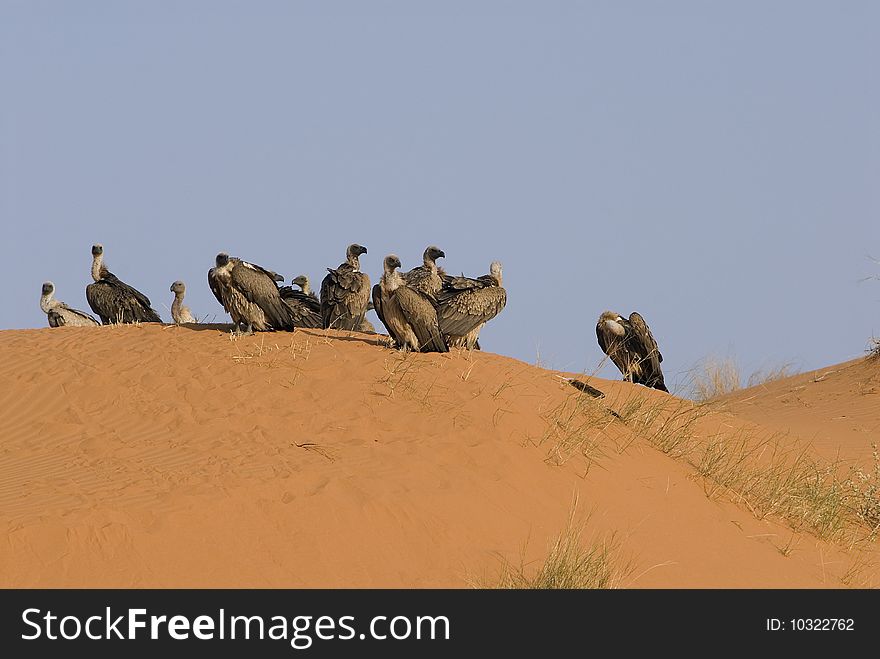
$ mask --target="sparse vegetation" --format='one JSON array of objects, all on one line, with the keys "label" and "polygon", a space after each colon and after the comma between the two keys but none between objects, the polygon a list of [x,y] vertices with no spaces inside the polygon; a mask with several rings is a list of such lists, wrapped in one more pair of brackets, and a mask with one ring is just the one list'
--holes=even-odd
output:
[{"label": "sparse vegetation", "polygon": [[783,363],[783,364],[765,369],[761,369],[752,373],[748,379],[747,386],[751,387],[769,383],[778,380],[788,377],[796,373],[791,363]]},{"label": "sparse vegetation", "polygon": [[413,391],[415,383],[415,377],[419,370],[419,366],[414,354],[407,351],[394,354],[384,360],[383,365],[386,375],[379,380],[378,384],[388,386],[388,398],[394,398],[396,392],[407,391]]},{"label": "sparse vegetation", "polygon": [[880,338],[872,337],[868,350],[869,358],[880,359]]},{"label": "sparse vegetation", "polygon": [[621,587],[622,580],[632,573],[632,565],[621,557],[619,544],[613,534],[604,538],[595,539],[585,544],[583,539],[585,522],[575,522],[573,511],[565,529],[555,538],[543,563],[534,569],[522,560],[517,564],[502,559],[501,571],[495,582],[490,585],[477,583],[476,586],[504,589],[608,589]]},{"label": "sparse vegetation", "polygon": [[866,470],[860,467],[853,468],[848,481],[850,492],[856,502],[855,510],[858,517],[872,532],[872,536],[876,536],[880,528],[880,455],[877,444],[872,444],[872,467]]},{"label": "sparse vegetation", "polygon": [[864,538],[874,539],[880,529],[880,459],[875,451],[873,470],[848,469],[840,462],[826,463],[786,442],[783,434],[760,438],[755,431],[718,432],[706,439],[699,435],[698,421],[711,412],[707,406],[682,403],[670,410],[664,409],[662,404],[632,406],[620,417],[654,447],[691,465],[704,480],[707,497],[725,497],[746,507],[759,519],[769,516],[782,520],[797,531],[809,531],[819,538],[839,542],[852,542]]},{"label": "sparse vegetation", "polygon": [[[692,372],[692,382],[690,390],[690,398],[700,403],[706,402],[741,389],[743,380],[740,367],[734,358],[730,357],[721,358],[711,357],[701,362]],[[797,371],[793,368],[793,364],[787,362],[776,366],[757,370],[748,377],[746,386],[751,387],[762,385],[794,375]]]},{"label": "sparse vegetation", "polygon": [[545,461],[556,466],[564,464],[574,455],[581,455],[591,464],[604,455],[600,444],[604,432],[615,419],[604,406],[596,399],[578,394],[574,394],[567,397],[562,403],[545,414],[544,418],[548,427],[539,442],[540,445],[549,444]]},{"label": "sparse vegetation", "polygon": [[[875,449],[873,468],[868,470],[820,460],[779,434],[761,437],[757,429],[719,430],[707,436],[707,426],[700,422],[714,411],[709,405],[680,401],[671,403],[631,394],[626,399],[610,401],[584,396],[569,398],[545,416],[548,426],[541,443],[550,443],[546,461],[559,466],[578,453],[591,464],[606,456],[603,445],[616,436],[625,438],[623,443],[616,439],[618,452],[626,451],[634,442],[642,440],[671,457],[685,461],[701,478],[708,497],[726,499],[744,506],[757,518],[774,517],[798,532],[809,532],[821,539],[852,545],[863,539],[874,540],[880,530],[880,456]],[[616,419],[629,428],[629,435],[611,432]]]},{"label": "sparse vegetation", "polygon": [[692,399],[698,402],[704,402],[732,392],[741,388],[741,377],[738,365],[732,358],[708,358],[694,371],[691,395]]}]

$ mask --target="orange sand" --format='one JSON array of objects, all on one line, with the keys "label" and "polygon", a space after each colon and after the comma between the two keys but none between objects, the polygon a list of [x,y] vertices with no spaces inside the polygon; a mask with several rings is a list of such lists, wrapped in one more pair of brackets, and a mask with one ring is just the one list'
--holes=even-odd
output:
[{"label": "orange sand", "polygon": [[739,417],[752,420],[770,428],[797,436],[827,459],[842,458],[866,463],[870,462],[873,444],[880,444],[880,359],[861,359],[801,374],[736,392],[725,398],[726,407]]},{"label": "orange sand", "polygon": [[[558,465],[545,438],[551,411],[577,392],[552,372],[487,352],[402,356],[377,344],[376,336],[309,330],[232,339],[218,327],[144,326],[0,331],[0,529],[0,587],[467,587],[471,581],[498,574],[499,556],[530,561],[546,556],[549,540],[563,529],[574,499],[592,537],[602,538],[613,532],[635,569],[620,586],[638,587],[838,587],[854,556],[773,521],[755,519],[746,508],[709,498],[692,469],[637,440],[622,452],[607,450],[593,463],[578,455]],[[779,382],[731,402],[733,412],[773,428],[790,427],[824,447],[841,444],[858,457],[877,434],[877,367],[850,363],[818,383]],[[669,401],[668,395],[624,383],[590,379],[614,400],[627,396]],[[781,550],[796,535],[795,550],[786,557]],[[726,414],[725,424],[749,423]]]}]

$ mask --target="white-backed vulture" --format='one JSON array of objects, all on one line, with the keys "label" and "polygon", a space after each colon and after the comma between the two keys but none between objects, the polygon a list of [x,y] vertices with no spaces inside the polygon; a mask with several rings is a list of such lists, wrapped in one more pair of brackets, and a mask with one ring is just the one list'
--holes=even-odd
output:
[{"label": "white-backed vulture", "polygon": [[101,324],[88,313],[72,308],[66,304],[54,298],[55,288],[51,280],[42,284],[40,303],[41,310],[47,314],[48,323],[50,327],[73,326],[97,326]]},{"label": "white-backed vulture", "polygon": [[407,285],[425,294],[434,299],[441,290],[443,282],[436,261],[439,258],[445,258],[445,253],[437,247],[432,245],[426,248],[423,254],[423,264],[413,269],[402,275]]},{"label": "white-backed vulture", "polygon": [[402,350],[419,350],[419,342],[412,328],[404,316],[395,295],[397,290],[406,284],[397,269],[401,266],[401,260],[394,254],[385,257],[383,264],[383,273],[378,284],[374,285],[372,291],[372,300],[374,309],[381,322],[386,328],[396,347]]},{"label": "white-backed vulture", "polygon": [[[215,276],[216,265],[215,267],[208,270],[208,284],[218,302],[225,308],[221,293],[221,290]],[[268,274],[277,282],[283,282],[284,277],[268,269],[262,269]],[[237,263],[241,261],[241,259],[227,255],[226,257],[230,262]]]},{"label": "white-backed vulture", "polygon": [[209,270],[208,275],[209,286],[231,316],[236,327],[235,332],[241,333],[244,326],[244,334],[256,331],[293,330],[294,326],[288,306],[283,302],[276,282],[280,276],[274,272],[240,259],[230,257],[225,251],[217,254],[215,267]]},{"label": "white-backed vulture", "polygon": [[311,297],[318,302],[318,298],[311,287],[310,280],[307,275],[300,275],[292,280],[292,284],[300,287],[303,294]]},{"label": "white-backed vulture", "polygon": [[335,269],[328,268],[328,274],[323,278],[320,294],[320,300],[323,328],[327,328],[357,331],[364,319],[370,295],[370,281],[368,275],[360,270],[359,256],[367,253],[367,248],[357,244],[350,244],[346,252],[346,261]]},{"label": "white-backed vulture", "polygon": [[174,294],[174,299],[171,306],[171,316],[175,324],[197,323],[189,308],[183,304],[185,293],[185,285],[183,281],[178,280],[171,285],[170,289]]},{"label": "white-backed vulture", "polygon": [[86,297],[90,307],[100,318],[103,324],[118,323],[122,324],[140,322],[162,322],[156,311],[151,308],[150,300],[142,293],[120,280],[105,267],[104,260],[104,251],[101,243],[92,246],[93,261],[91,271],[93,282],[86,287]]},{"label": "white-backed vulture", "polygon": [[621,372],[625,380],[663,391],[667,391],[660,365],[663,359],[656,342],[648,326],[641,315],[633,311],[627,320],[615,312],[605,311],[600,317],[597,323],[596,330],[599,345]]},{"label": "white-backed vulture", "polygon": [[448,348],[440,332],[436,309],[430,297],[406,283],[403,276],[397,271],[401,263],[397,255],[388,255],[383,262],[383,274],[379,283],[373,287],[373,301],[374,309],[399,349],[425,352],[447,352]]},{"label": "white-backed vulture", "polygon": [[495,261],[490,264],[490,273],[476,278],[446,276],[438,298],[439,307],[438,314],[441,330],[449,346],[479,349],[478,337],[483,326],[502,311],[506,304],[506,291],[503,287],[501,262]]},{"label": "white-backed vulture", "polygon": [[291,286],[284,286],[280,288],[280,294],[284,302],[288,306],[295,327],[316,328],[322,328],[322,320],[320,304],[318,299],[311,289],[309,279],[306,275],[300,275],[292,280],[292,285],[298,285],[302,290],[297,290]]}]

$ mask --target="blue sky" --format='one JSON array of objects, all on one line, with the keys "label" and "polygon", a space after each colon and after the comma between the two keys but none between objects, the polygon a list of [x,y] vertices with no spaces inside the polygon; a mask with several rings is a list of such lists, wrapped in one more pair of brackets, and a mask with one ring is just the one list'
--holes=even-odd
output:
[{"label": "blue sky", "polygon": [[111,271],[148,294],[167,320],[171,281],[184,279],[194,313],[225,318],[204,281],[216,251],[226,250],[292,277],[305,272],[318,282],[327,266],[337,266],[349,241],[368,246],[363,268],[376,280],[385,254],[395,251],[409,268],[430,242],[446,250],[449,271],[483,275],[494,258],[504,262],[509,306],[484,332],[485,349],[567,370],[592,370],[601,359],[593,327],[603,309],[644,314],[662,347],[668,381],[674,383],[707,354],[734,355],[747,371],[784,362],[811,369],[861,355],[871,335],[880,335],[880,280],[858,281],[880,272],[868,253],[880,258],[880,39],[880,2],[215,2],[51,2],[0,0],[0,214],[6,246],[0,328],[45,326],[38,302],[41,281],[54,280],[60,299],[84,309],[92,242],[103,242]]}]

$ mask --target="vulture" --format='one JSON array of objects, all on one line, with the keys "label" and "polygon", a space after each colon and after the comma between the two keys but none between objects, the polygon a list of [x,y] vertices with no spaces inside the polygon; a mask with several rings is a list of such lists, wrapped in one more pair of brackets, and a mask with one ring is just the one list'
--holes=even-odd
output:
[{"label": "vulture", "polygon": [[91,274],[94,281],[86,287],[86,297],[90,307],[100,318],[103,324],[117,323],[154,322],[162,322],[156,311],[151,308],[150,300],[142,293],[120,280],[104,266],[104,253],[102,244],[97,244],[92,247],[93,260]]},{"label": "vulture", "polygon": [[301,290],[297,290],[291,286],[284,286],[279,291],[283,302],[287,305],[295,327],[322,328],[322,320],[320,304],[317,297],[311,290],[309,279],[306,275],[300,275],[292,280],[292,285],[300,286]]},{"label": "vulture", "polygon": [[310,280],[308,276],[304,275],[300,275],[292,280],[292,284],[300,287],[303,294],[309,296],[316,301],[318,300],[317,296],[312,289],[310,284]]},{"label": "vulture", "polygon": [[479,348],[478,337],[483,326],[502,311],[506,304],[506,292],[502,284],[502,267],[500,262],[496,261],[490,264],[490,273],[476,278],[445,276],[442,288],[437,297],[438,303],[438,314],[441,331],[450,346],[470,349]]},{"label": "vulture", "polygon": [[441,289],[443,282],[440,272],[436,264],[436,258],[445,258],[445,253],[435,246],[428,246],[423,254],[423,265],[417,267],[404,274],[403,278],[407,285],[435,299]]},{"label": "vulture", "polygon": [[281,275],[238,258],[231,257],[224,251],[217,255],[214,268],[208,271],[208,282],[211,289],[231,316],[236,328],[233,332],[250,334],[256,331],[294,330],[294,323],[289,308],[283,301],[276,282],[283,279]]},{"label": "vulture", "polygon": [[605,311],[599,318],[596,328],[598,342],[604,353],[608,355],[621,372],[625,380],[668,392],[660,366],[663,359],[656,342],[647,324],[639,313],[633,311],[627,320],[615,312]]},{"label": "vulture", "polygon": [[47,314],[49,327],[74,326],[97,326],[101,324],[92,316],[85,312],[71,308],[66,304],[54,298],[55,288],[51,280],[42,284],[42,292],[40,300],[40,309]]},{"label": "vulture", "polygon": [[183,281],[178,280],[171,285],[170,289],[174,294],[174,300],[171,307],[171,316],[175,324],[197,323],[189,308],[183,304],[185,293],[185,285]]},{"label": "vulture", "polygon": [[374,310],[399,349],[426,352],[447,352],[448,348],[440,332],[436,309],[432,300],[427,295],[406,283],[405,279],[397,270],[401,265],[400,259],[395,255],[388,255],[383,261],[383,274],[379,283],[372,288]]},{"label": "vulture", "polygon": [[322,281],[320,296],[320,303],[323,328],[350,330],[357,331],[363,322],[370,296],[370,283],[368,275],[360,271],[359,256],[367,253],[367,248],[357,244],[351,244],[347,249],[345,262],[335,269],[328,268],[328,273]]}]

